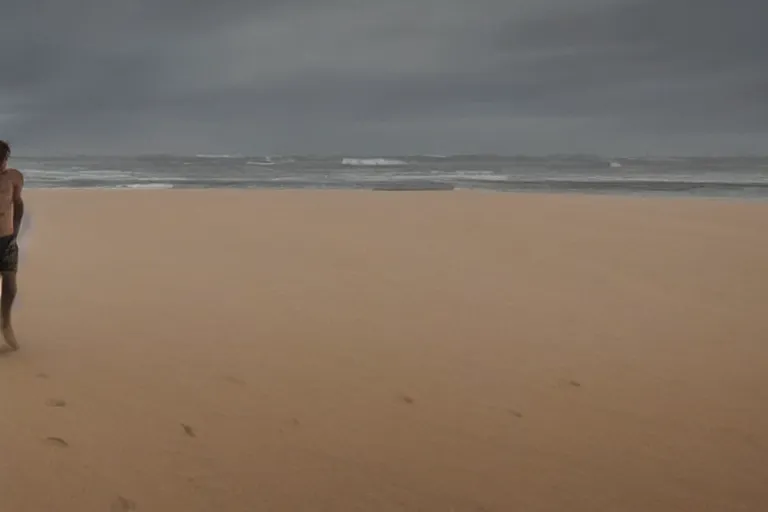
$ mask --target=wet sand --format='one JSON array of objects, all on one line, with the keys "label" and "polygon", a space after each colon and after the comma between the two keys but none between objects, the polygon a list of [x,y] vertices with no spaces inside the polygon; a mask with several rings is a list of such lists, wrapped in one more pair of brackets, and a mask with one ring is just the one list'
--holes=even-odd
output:
[{"label": "wet sand", "polygon": [[0,359],[0,508],[9,512],[138,510],[143,511],[537,511],[568,512],[763,511],[768,499],[768,204],[715,201],[489,194],[465,192],[189,191],[32,191],[26,195],[33,222],[21,260],[16,328],[22,351]]}]

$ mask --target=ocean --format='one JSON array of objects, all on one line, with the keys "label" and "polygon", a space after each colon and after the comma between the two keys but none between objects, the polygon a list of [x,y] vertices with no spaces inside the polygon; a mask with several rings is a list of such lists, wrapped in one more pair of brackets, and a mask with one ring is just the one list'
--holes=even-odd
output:
[{"label": "ocean", "polygon": [[426,190],[475,189],[503,192],[527,192],[663,195],[768,199],[768,157],[710,158],[604,158],[588,155],[559,155],[544,157],[473,155],[454,156],[362,157],[329,157],[295,156],[248,157],[239,155],[198,155],[192,156],[149,155],[129,157],[13,157],[13,164],[24,172],[27,188],[111,188],[134,189],[207,188],[262,188],[279,189],[302,188],[330,189]]}]

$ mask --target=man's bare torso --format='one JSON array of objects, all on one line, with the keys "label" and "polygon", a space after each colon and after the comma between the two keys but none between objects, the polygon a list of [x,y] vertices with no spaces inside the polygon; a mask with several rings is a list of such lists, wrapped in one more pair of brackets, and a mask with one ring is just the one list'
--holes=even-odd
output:
[{"label": "man's bare torso", "polygon": [[11,235],[14,231],[14,225],[13,221],[14,213],[14,196],[21,187],[23,182],[23,178],[20,172],[15,169],[10,168],[0,173],[0,237]]}]

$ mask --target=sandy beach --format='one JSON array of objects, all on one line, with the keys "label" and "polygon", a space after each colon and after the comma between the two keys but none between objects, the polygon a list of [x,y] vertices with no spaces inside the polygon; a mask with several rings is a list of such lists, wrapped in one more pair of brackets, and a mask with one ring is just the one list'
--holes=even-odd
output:
[{"label": "sandy beach", "polygon": [[764,511],[768,499],[768,204],[706,200],[488,194],[468,192],[30,190],[25,197],[33,222],[22,254],[15,322],[22,351],[0,358],[0,510],[9,512],[76,511],[303,511],[567,512]]}]

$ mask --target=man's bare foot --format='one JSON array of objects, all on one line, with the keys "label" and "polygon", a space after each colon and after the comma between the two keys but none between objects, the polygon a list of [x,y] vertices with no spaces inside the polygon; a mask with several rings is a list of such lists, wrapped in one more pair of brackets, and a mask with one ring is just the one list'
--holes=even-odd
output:
[{"label": "man's bare foot", "polygon": [[19,346],[17,341],[12,326],[7,326],[2,328],[2,334],[8,346],[10,347],[11,351],[15,351],[19,349]]}]

